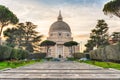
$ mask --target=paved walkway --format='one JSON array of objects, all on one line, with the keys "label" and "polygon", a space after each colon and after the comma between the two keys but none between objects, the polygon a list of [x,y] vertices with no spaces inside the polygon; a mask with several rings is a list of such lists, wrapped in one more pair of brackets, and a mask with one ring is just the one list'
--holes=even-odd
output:
[{"label": "paved walkway", "polygon": [[33,65],[26,66],[15,69],[13,69],[5,71],[0,72],[0,80],[120,80],[120,71],[111,69],[105,69],[98,67],[90,65],[84,63],[72,62],[45,62],[43,63],[37,63]]}]

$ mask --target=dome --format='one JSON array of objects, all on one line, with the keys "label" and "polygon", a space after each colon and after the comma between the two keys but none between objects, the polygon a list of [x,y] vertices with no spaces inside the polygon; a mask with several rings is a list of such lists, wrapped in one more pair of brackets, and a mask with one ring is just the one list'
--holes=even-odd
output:
[{"label": "dome", "polygon": [[62,31],[67,32],[71,32],[71,30],[68,24],[62,20],[61,12],[60,11],[58,18],[58,20],[51,25],[49,32],[55,32]]},{"label": "dome", "polygon": [[63,21],[57,21],[53,23],[50,28],[50,32],[55,32],[60,31],[71,32],[69,25]]}]

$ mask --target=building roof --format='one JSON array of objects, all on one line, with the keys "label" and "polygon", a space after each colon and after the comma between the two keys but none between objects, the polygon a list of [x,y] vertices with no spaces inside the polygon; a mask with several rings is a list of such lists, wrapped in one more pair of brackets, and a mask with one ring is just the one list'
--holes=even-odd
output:
[{"label": "building roof", "polygon": [[49,32],[55,32],[62,31],[67,32],[71,32],[71,30],[69,26],[66,22],[64,22],[60,11],[59,14],[59,15],[56,22],[53,23],[50,28]]}]

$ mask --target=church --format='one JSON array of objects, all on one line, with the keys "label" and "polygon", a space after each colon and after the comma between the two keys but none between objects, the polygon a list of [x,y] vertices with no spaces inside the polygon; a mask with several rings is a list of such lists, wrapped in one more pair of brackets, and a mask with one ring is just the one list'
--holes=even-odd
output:
[{"label": "church", "polygon": [[[73,41],[73,37],[71,36],[72,34],[70,27],[67,23],[63,21],[63,18],[61,14],[61,11],[59,11],[59,15],[56,22],[55,22],[50,26],[49,33],[47,39],[48,40],[56,42],[56,45],[51,47],[50,47],[48,55],[50,57],[59,58],[61,55],[61,58],[71,57],[72,55],[69,53],[71,52],[69,48],[64,46],[65,41],[66,42]],[[79,52],[79,45],[77,46],[75,46],[75,51],[76,53]],[[46,49],[42,50],[45,51],[45,50]]]}]

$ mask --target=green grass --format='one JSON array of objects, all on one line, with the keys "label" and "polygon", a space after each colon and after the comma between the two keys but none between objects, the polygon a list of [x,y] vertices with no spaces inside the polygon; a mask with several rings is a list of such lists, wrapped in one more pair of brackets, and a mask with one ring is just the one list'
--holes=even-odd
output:
[{"label": "green grass", "polygon": [[78,60],[72,57],[70,57],[66,59],[69,61],[73,61]]},{"label": "green grass", "polygon": [[111,68],[120,70],[120,63],[107,62],[103,62],[95,61],[79,61],[77,62],[81,62],[94,65],[105,68]]},{"label": "green grass", "polygon": [[19,60],[17,61],[6,61],[0,62],[0,69],[9,68],[14,68],[26,65],[31,64],[38,62],[42,62],[42,60],[33,60],[25,61]]}]

